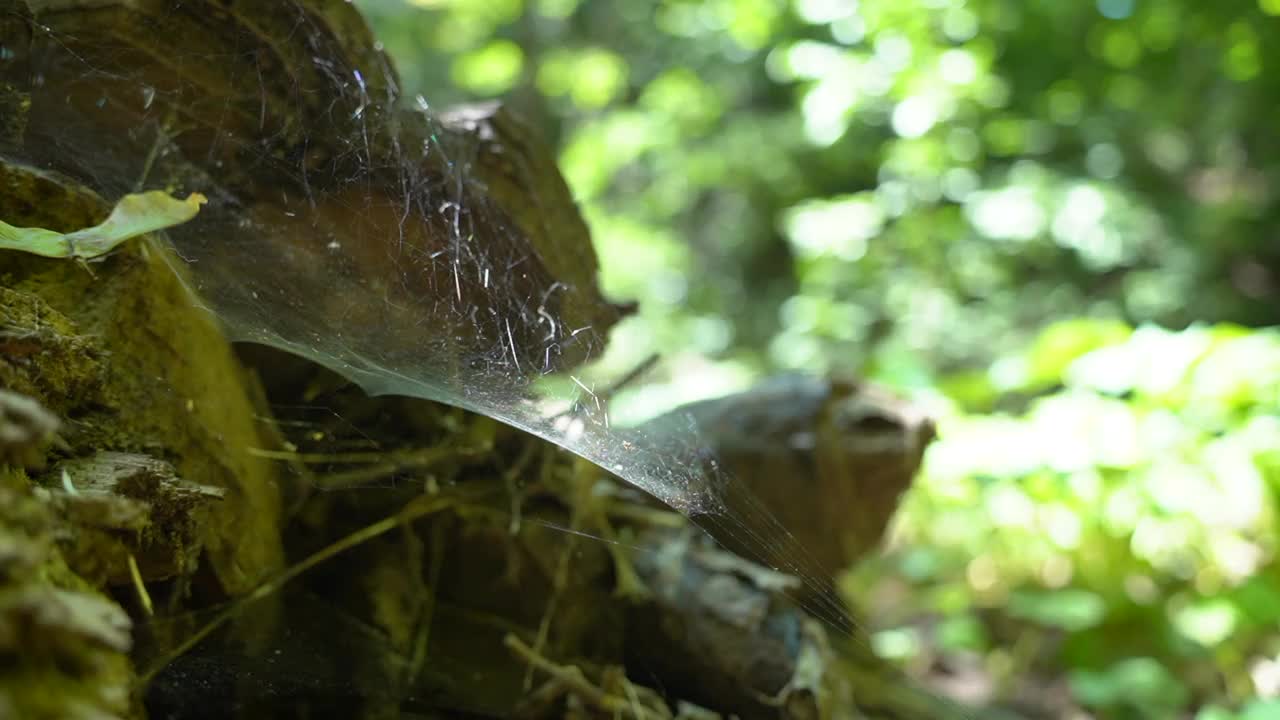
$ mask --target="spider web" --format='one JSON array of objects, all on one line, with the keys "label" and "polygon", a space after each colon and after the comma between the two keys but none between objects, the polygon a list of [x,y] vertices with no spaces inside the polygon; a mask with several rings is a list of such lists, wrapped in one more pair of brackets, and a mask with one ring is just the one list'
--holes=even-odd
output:
[{"label": "spider web", "polygon": [[700,525],[756,549],[756,560],[799,577],[808,586],[806,609],[838,630],[849,631],[850,619],[828,584],[828,575],[742,484],[723,473],[692,419],[650,431],[612,426],[605,402],[574,376],[570,393],[549,393],[543,380],[597,357],[604,349],[613,315],[599,310],[591,273],[572,278],[573,262],[555,257],[556,237],[540,237],[518,209],[494,201],[467,119],[434,113],[423,99],[401,99],[394,72],[347,3],[318,0],[254,3],[165,0],[0,0],[0,38],[16,38],[0,50],[0,77],[30,94],[21,144],[3,150],[20,161],[73,176],[109,200],[144,189],[202,192],[210,201],[195,220],[168,232],[183,276],[235,340],[259,342],[308,358],[359,384],[370,395],[397,394],[434,400],[492,417],[570,450],[667,503]]}]

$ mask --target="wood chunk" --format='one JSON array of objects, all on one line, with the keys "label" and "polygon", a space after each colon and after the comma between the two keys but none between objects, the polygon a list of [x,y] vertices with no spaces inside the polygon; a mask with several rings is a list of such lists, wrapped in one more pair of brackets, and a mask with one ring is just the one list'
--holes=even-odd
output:
[{"label": "wood chunk", "polygon": [[126,654],[131,647],[131,622],[123,610],[66,568],[55,540],[61,525],[22,472],[0,464],[0,668],[0,718],[50,720],[124,717],[128,711],[131,668]]},{"label": "wood chunk", "polygon": [[[730,550],[770,566],[790,568],[816,578],[831,577],[871,551],[879,542],[902,494],[909,486],[935,431],[931,420],[915,407],[872,384],[785,374],[732,396],[685,405],[649,423],[655,434],[679,432],[692,426],[696,441],[709,445],[724,476],[713,491],[726,508],[716,512],[730,516],[714,534]],[[784,527],[796,542],[780,546],[774,543]],[[747,526],[744,530],[730,531],[739,521]]]},{"label": "wood chunk", "polygon": [[656,544],[656,550],[634,556],[636,570],[652,591],[651,598],[634,604],[627,617],[626,642],[627,666],[634,677],[650,677],[671,697],[700,703],[724,713],[748,717],[810,718],[827,716],[835,708],[849,706],[849,688],[839,674],[821,628],[782,593],[799,582],[717,549],[703,536],[652,530],[644,539],[646,545]]},{"label": "wood chunk", "polygon": [[0,465],[7,464],[29,467],[38,467],[43,465],[44,446],[50,441],[60,424],[57,418],[34,399],[8,390],[0,389]]},{"label": "wood chunk", "polygon": [[74,651],[65,647],[62,643],[85,641],[93,645],[120,653],[127,652],[131,646],[130,631],[132,624],[127,615],[118,605],[100,597],[83,593],[47,587],[31,587],[23,590],[0,595],[0,654],[24,652],[74,656]]},{"label": "wood chunk", "polygon": [[99,584],[120,586],[135,582],[130,562],[136,563],[141,581],[150,582],[187,574],[193,570],[203,546],[210,510],[227,495],[224,489],[200,485],[179,478],[171,464],[145,455],[116,452],[100,452],[90,457],[58,463],[47,485],[51,485],[50,500],[69,524],[71,535],[63,545],[68,564],[85,578]]}]

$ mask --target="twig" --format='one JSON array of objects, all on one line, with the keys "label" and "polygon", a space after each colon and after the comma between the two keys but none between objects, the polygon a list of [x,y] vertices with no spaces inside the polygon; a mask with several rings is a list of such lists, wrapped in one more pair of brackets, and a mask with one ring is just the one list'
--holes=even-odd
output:
[{"label": "twig", "polygon": [[662,720],[662,715],[630,699],[614,695],[603,690],[588,680],[578,667],[558,665],[539,654],[513,634],[507,634],[503,643],[532,668],[543,672],[562,685],[579,695],[590,704],[606,712],[619,716],[626,716],[641,720]]},{"label": "twig", "polygon": [[428,569],[427,586],[423,603],[416,620],[418,626],[410,660],[406,681],[406,685],[411,685],[420,674],[427,660],[431,629],[435,616],[437,595],[442,564],[445,539],[443,530],[445,525],[438,522],[432,524],[430,559]]},{"label": "twig", "polygon": [[[149,617],[154,615],[154,607],[152,599],[147,589],[143,579],[135,557],[131,552],[126,556],[132,582],[140,604],[145,614]],[[64,470],[64,478],[67,476]]]},{"label": "twig", "polygon": [[157,673],[173,661],[188,652],[231,619],[247,605],[270,596],[289,582],[328,559],[388,532],[405,523],[411,522],[447,508],[456,502],[454,497],[438,496],[420,496],[409,503],[397,513],[356,531],[323,548],[264,582],[226,607],[190,637],[165,654],[159,661],[139,675],[138,687],[146,687]]},{"label": "twig", "polygon": [[[614,395],[633,383],[657,364],[660,359],[659,354],[653,353],[621,377],[599,392],[592,391],[575,378],[572,380],[594,397],[595,404],[603,408],[607,408]],[[575,401],[569,408],[553,416],[549,420],[553,422],[563,417],[577,414],[582,406],[580,402]]]},{"label": "twig", "polygon": [[[550,627],[561,597],[568,582],[570,562],[577,548],[580,514],[575,504],[570,525],[570,533],[565,547],[558,560],[551,593],[539,625],[534,646],[539,653],[544,648],[549,636]],[[527,693],[532,687],[533,669],[531,665],[524,679],[524,689]]]},{"label": "twig", "polygon": [[606,404],[614,395],[633,383],[643,375],[652,369],[660,360],[660,354],[653,353],[640,363],[606,388],[599,395]]}]

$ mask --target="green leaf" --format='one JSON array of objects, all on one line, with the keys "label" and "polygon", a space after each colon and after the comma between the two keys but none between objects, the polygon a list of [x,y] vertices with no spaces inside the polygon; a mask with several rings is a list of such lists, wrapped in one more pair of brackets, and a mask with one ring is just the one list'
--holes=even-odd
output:
[{"label": "green leaf", "polygon": [[1173,717],[1189,701],[1189,693],[1181,682],[1161,663],[1149,656],[1125,659],[1104,671],[1079,671],[1072,673],[1070,682],[1074,696],[1087,706],[1106,708],[1125,707],[1144,710],[1148,717]]},{"label": "green leaf", "polygon": [[1107,609],[1104,600],[1093,592],[1077,589],[1064,589],[1050,592],[1017,592],[1010,599],[1008,610],[1010,615],[1051,627],[1059,627],[1072,632],[1077,632],[1096,626],[1104,619]]},{"label": "green leaf", "polygon": [[485,96],[496,96],[509,91],[519,82],[525,63],[524,51],[516,44],[508,40],[495,40],[482,47],[463,54],[454,60],[452,75],[453,79],[459,86]]},{"label": "green leaf", "polygon": [[1217,706],[1207,706],[1198,710],[1194,720],[1237,720],[1237,716],[1227,709]]},{"label": "green leaf", "polygon": [[1274,720],[1280,717],[1280,700],[1270,699],[1257,699],[1248,704],[1241,713],[1240,720]]},{"label": "green leaf", "polygon": [[1230,638],[1237,629],[1241,620],[1239,610],[1226,600],[1215,599],[1193,605],[1176,612],[1173,623],[1183,635],[1207,647],[1217,647]]},{"label": "green leaf", "polygon": [[1078,318],[1058,322],[1045,329],[1039,336],[1025,357],[1027,372],[1025,387],[1032,389],[1050,387],[1062,381],[1069,366],[1077,359],[1095,350],[1120,344],[1130,337],[1132,330],[1128,325],[1115,321]]},{"label": "green leaf", "polygon": [[42,228],[19,228],[0,221],[0,249],[17,250],[47,257],[91,259],[105,254],[123,242],[147,233],[179,225],[193,218],[207,199],[199,193],[192,193],[184,200],[178,200],[161,191],[150,191],[144,193],[127,195],[121,199],[107,219],[98,225],[69,233],[62,233]]},{"label": "green leaf", "polygon": [[880,657],[893,660],[905,660],[917,656],[921,650],[921,641],[918,631],[913,627],[900,628],[883,630],[872,635],[871,644],[876,654]]},{"label": "green leaf", "polygon": [[954,652],[958,651],[987,652],[991,646],[991,641],[984,626],[975,616],[966,614],[945,619],[938,625],[938,643],[941,648]]}]

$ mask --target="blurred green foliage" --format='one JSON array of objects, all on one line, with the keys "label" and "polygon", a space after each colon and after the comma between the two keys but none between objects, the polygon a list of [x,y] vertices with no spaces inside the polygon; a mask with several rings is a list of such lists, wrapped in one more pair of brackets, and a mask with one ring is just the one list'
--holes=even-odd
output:
[{"label": "blurred green foliage", "polygon": [[1264,327],[1280,324],[1280,0],[1110,0],[1071,2],[994,0],[360,0],[402,73],[406,92],[440,104],[502,95],[545,131],[594,229],[607,292],[642,303],[639,317],[622,325],[600,373],[617,375],[654,350],[675,358],[654,383],[618,399],[620,415],[720,392],[776,369],[859,371],[938,404],[943,433],[899,521],[895,549],[854,576],[888,616],[875,648],[925,676],[938,658],[977,663],[999,697],[1064,674],[1067,695],[1102,717],[1280,718],[1280,622],[1280,578],[1274,565],[1280,451],[1280,340]]},{"label": "blurred green foliage", "polygon": [[[895,549],[855,575],[850,582],[884,582],[917,601],[905,604],[887,598],[877,612],[900,632],[915,627],[921,614],[948,618],[932,642],[943,651],[988,653],[986,668],[997,677],[1053,677],[1067,667],[1071,692],[1085,706],[1111,711],[1106,717],[1181,717],[1197,699],[1218,698],[1241,704],[1260,692],[1280,693],[1280,570],[1275,563],[1280,521],[1280,333],[1228,325],[1197,326],[1176,333],[1148,325],[1132,330],[1107,321],[1066,320],[1048,327],[1026,352],[996,364],[983,380],[970,379],[966,393],[1005,397],[1050,385],[1054,391],[1033,393],[1018,411],[969,412],[958,399],[940,407],[941,439],[929,452],[923,475],[897,517]],[[927,662],[921,642],[907,664]]]}]

